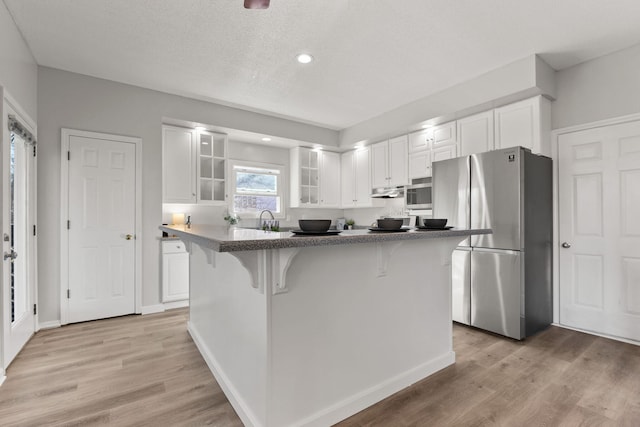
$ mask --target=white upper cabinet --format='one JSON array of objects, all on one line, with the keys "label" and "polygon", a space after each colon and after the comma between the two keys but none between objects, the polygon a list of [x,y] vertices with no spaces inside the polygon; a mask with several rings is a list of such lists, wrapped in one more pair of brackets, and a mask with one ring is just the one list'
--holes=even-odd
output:
[{"label": "white upper cabinet", "polygon": [[494,109],[495,129],[495,149],[499,149],[517,146],[522,146],[528,148],[535,153],[550,156],[550,101],[543,97],[539,96]]},{"label": "white upper cabinet", "polygon": [[431,148],[435,149],[439,147],[453,145],[457,144],[456,127],[456,122],[455,121],[436,126],[430,129],[431,137]]},{"label": "white upper cabinet", "polygon": [[418,178],[428,177],[431,176],[431,150],[424,150],[409,154],[408,173],[408,177],[410,180]]},{"label": "white upper cabinet", "polygon": [[326,207],[339,207],[341,202],[340,192],[341,188],[341,161],[339,153],[329,152],[324,151],[320,153],[320,205]]},{"label": "white upper cabinet", "polygon": [[492,110],[466,117],[457,121],[457,136],[460,146],[460,155],[464,156],[467,155],[489,151],[494,149],[494,112]]},{"label": "white upper cabinet", "polygon": [[343,153],[341,157],[342,183],[342,208],[349,208],[372,207],[384,204],[380,199],[374,199],[370,197],[372,187],[370,177],[370,148],[366,147],[356,150]]},{"label": "white upper cabinet", "polygon": [[411,133],[408,136],[408,149],[409,153],[427,150],[431,148],[431,142],[433,135],[432,129],[433,128]]},{"label": "white upper cabinet", "polygon": [[197,202],[200,204],[220,204],[225,203],[227,198],[226,185],[226,164],[227,142],[227,135],[223,134],[203,131],[198,131],[197,136]]},{"label": "white upper cabinet", "polygon": [[379,143],[371,145],[371,165],[372,187],[375,188],[391,186],[399,186],[408,184],[408,139],[406,135],[401,136]]},{"label": "white upper cabinet", "polygon": [[408,147],[407,136],[403,135],[389,140],[389,186],[399,186],[408,184]]},{"label": "white upper cabinet", "polygon": [[388,168],[388,156],[389,148],[388,141],[378,143],[371,145],[371,182],[372,188],[388,187],[388,179],[389,175]]},{"label": "white upper cabinet", "polygon": [[162,130],[163,135],[162,142],[163,188],[163,203],[196,203],[196,134],[195,130],[163,125]]},{"label": "white upper cabinet", "polygon": [[443,160],[447,160],[458,156],[457,148],[458,149],[457,145],[447,145],[436,148],[431,151],[431,163]]},{"label": "white upper cabinet", "polygon": [[409,134],[408,175],[408,179],[410,180],[432,176],[432,162],[457,156],[456,122],[455,121],[425,129],[425,130]]},{"label": "white upper cabinet", "polygon": [[337,153],[324,152],[302,147],[295,147],[290,150],[291,184],[290,207],[338,207],[340,203],[340,159]]}]

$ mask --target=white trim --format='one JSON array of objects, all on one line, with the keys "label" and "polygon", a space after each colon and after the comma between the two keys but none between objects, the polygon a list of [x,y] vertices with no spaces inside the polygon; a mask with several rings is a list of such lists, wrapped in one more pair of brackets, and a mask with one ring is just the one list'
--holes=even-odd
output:
[{"label": "white trim", "polygon": [[145,315],[159,313],[169,310],[178,308],[189,307],[189,300],[180,300],[178,301],[173,301],[159,304],[143,306],[141,308],[140,314]]},{"label": "white trim", "polygon": [[218,383],[229,401],[244,425],[248,427],[257,427],[262,426],[259,420],[241,396],[227,375],[225,374],[220,365],[211,353],[192,323],[189,321],[187,324],[187,329],[200,353]]},{"label": "white trim", "polygon": [[640,113],[635,113],[633,114],[595,121],[577,125],[570,126],[553,130],[552,132],[552,136],[557,142],[557,136],[562,134],[571,133],[579,131],[591,129],[599,127],[604,127],[623,123],[636,121],[640,120]]},{"label": "white trim", "polygon": [[41,330],[48,329],[52,329],[61,327],[61,324],[59,320],[53,320],[55,321],[51,321],[43,322],[38,324],[38,329]]},{"label": "white trim", "polygon": [[[282,164],[255,162],[236,159],[228,159],[228,181],[229,201],[228,208],[229,212],[239,215],[244,215],[249,218],[259,218],[259,212],[255,212],[255,216],[250,216],[252,213],[242,212],[238,213],[233,210],[234,203],[233,199],[236,192],[235,177],[235,169],[238,168],[272,170],[277,170],[278,174],[273,174],[278,177],[278,191],[276,196],[280,197],[280,213],[273,212],[275,219],[286,219],[287,215],[287,204],[286,200],[288,192],[286,190],[288,187],[286,167]],[[270,194],[264,194],[267,196],[273,196]]]},{"label": "white trim", "polygon": [[625,338],[612,335],[608,335],[584,329],[577,328],[561,324],[555,322],[551,325],[562,328],[579,332],[597,336],[604,338],[626,343],[638,346],[640,346],[640,341],[636,341]]},{"label": "white trim", "polygon": [[[630,122],[636,121],[640,121],[640,113],[633,114],[586,123],[552,130],[551,135],[551,155],[554,163],[553,168],[553,237],[552,244],[554,249],[553,254],[553,267],[552,271],[553,295],[553,324],[569,329],[574,329],[562,324],[560,322],[559,257],[559,185],[559,148],[558,141],[560,136],[565,134]],[[624,339],[610,336],[602,335],[592,332],[575,329],[579,331],[608,338],[620,340],[626,342],[635,343],[632,341],[624,341]]]},{"label": "white trim", "polygon": [[[2,385],[6,379],[7,377],[3,374],[4,375],[0,375],[0,386],[2,386]],[[0,372],[4,373],[3,372],[3,370],[0,370]]]},{"label": "white trim", "polygon": [[[3,159],[0,165],[0,186],[3,190],[5,185],[3,181],[4,175],[4,137],[7,133],[5,117],[10,114],[16,115],[21,124],[37,139],[37,127],[36,123],[7,91],[0,85],[0,98],[3,102],[0,106],[0,124],[2,128],[0,132],[0,158]],[[38,303],[37,246],[37,236],[33,236],[32,232],[26,231],[28,257],[27,264],[27,282],[30,305]],[[33,225],[37,225],[37,157],[27,164],[27,180],[29,184],[26,215],[28,230]],[[6,329],[4,308],[6,302],[4,298],[4,270],[0,267],[0,306],[0,373],[2,377],[0,384],[4,381],[5,372],[3,368],[8,364],[5,359],[5,355],[8,338]],[[30,338],[26,341],[25,345],[38,329],[38,314],[33,316],[33,330]],[[5,226],[2,212],[0,212],[0,231],[3,231]]]},{"label": "white trim", "polygon": [[68,217],[68,201],[69,197],[68,184],[69,164],[65,154],[69,149],[69,140],[71,136],[99,139],[104,139],[112,141],[134,144],[136,156],[135,185],[136,189],[135,202],[135,271],[134,288],[135,314],[142,314],[142,236],[142,138],[62,128],[61,133],[61,190],[60,199],[61,203],[60,214],[60,322],[62,326],[68,323],[68,301],[66,294],[69,275],[68,268],[69,257],[68,236],[66,224]]},{"label": "white trim", "polygon": [[145,315],[150,314],[161,313],[165,311],[165,308],[164,304],[157,304],[153,305],[141,306],[141,313],[139,314]]},{"label": "white trim", "polygon": [[166,302],[164,304],[164,310],[168,310],[180,308],[189,307],[189,300],[180,300],[176,301]]}]

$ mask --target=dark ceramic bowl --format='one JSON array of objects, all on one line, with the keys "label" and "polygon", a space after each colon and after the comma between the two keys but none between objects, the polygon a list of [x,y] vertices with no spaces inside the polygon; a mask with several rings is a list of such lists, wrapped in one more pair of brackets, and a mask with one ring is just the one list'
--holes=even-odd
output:
[{"label": "dark ceramic bowl", "polygon": [[425,227],[432,228],[443,228],[445,227],[447,223],[447,219],[423,219],[423,223]]},{"label": "dark ceramic bowl", "polygon": [[331,220],[313,220],[308,219],[304,220],[299,220],[299,225],[301,230],[309,232],[316,232],[321,233],[326,232],[329,228],[331,224]]},{"label": "dark ceramic bowl", "polygon": [[403,219],[396,219],[386,218],[384,219],[379,219],[377,220],[378,228],[388,230],[394,230],[399,229],[402,227],[403,223]]}]

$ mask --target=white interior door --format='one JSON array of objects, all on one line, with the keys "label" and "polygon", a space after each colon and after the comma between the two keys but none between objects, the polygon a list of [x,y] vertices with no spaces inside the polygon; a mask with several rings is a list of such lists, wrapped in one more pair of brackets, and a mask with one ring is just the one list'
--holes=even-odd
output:
[{"label": "white interior door", "polygon": [[560,324],[604,334],[640,341],[640,122],[631,122],[560,135],[558,140],[559,154],[559,253]]},{"label": "white interior door", "polygon": [[[3,118],[3,165],[2,169],[3,173],[3,228],[2,232],[3,246],[2,290],[3,294],[3,367],[7,367],[33,334],[35,330],[35,312],[34,307],[35,293],[35,240],[32,229],[35,224],[35,169],[34,142],[22,132],[17,130],[9,130],[9,116],[18,117],[11,107],[5,103]],[[18,127],[31,133],[30,129],[18,118]]]},{"label": "white interior door", "polygon": [[135,309],[136,159],[136,146],[132,143],[86,136],[70,135],[68,143],[68,291],[67,295],[68,309],[68,322],[77,322],[134,313]]}]

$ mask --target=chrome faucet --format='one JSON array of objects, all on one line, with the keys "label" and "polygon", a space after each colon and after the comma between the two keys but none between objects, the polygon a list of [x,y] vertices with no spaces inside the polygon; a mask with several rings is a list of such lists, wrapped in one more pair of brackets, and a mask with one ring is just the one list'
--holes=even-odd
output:
[{"label": "chrome faucet", "polygon": [[271,225],[267,226],[266,222],[263,222],[262,217],[265,212],[269,213],[270,217],[271,215],[271,220],[274,222],[275,218],[273,214],[270,210],[264,210],[260,213],[258,225],[258,229],[262,229],[264,230],[271,229]]}]

